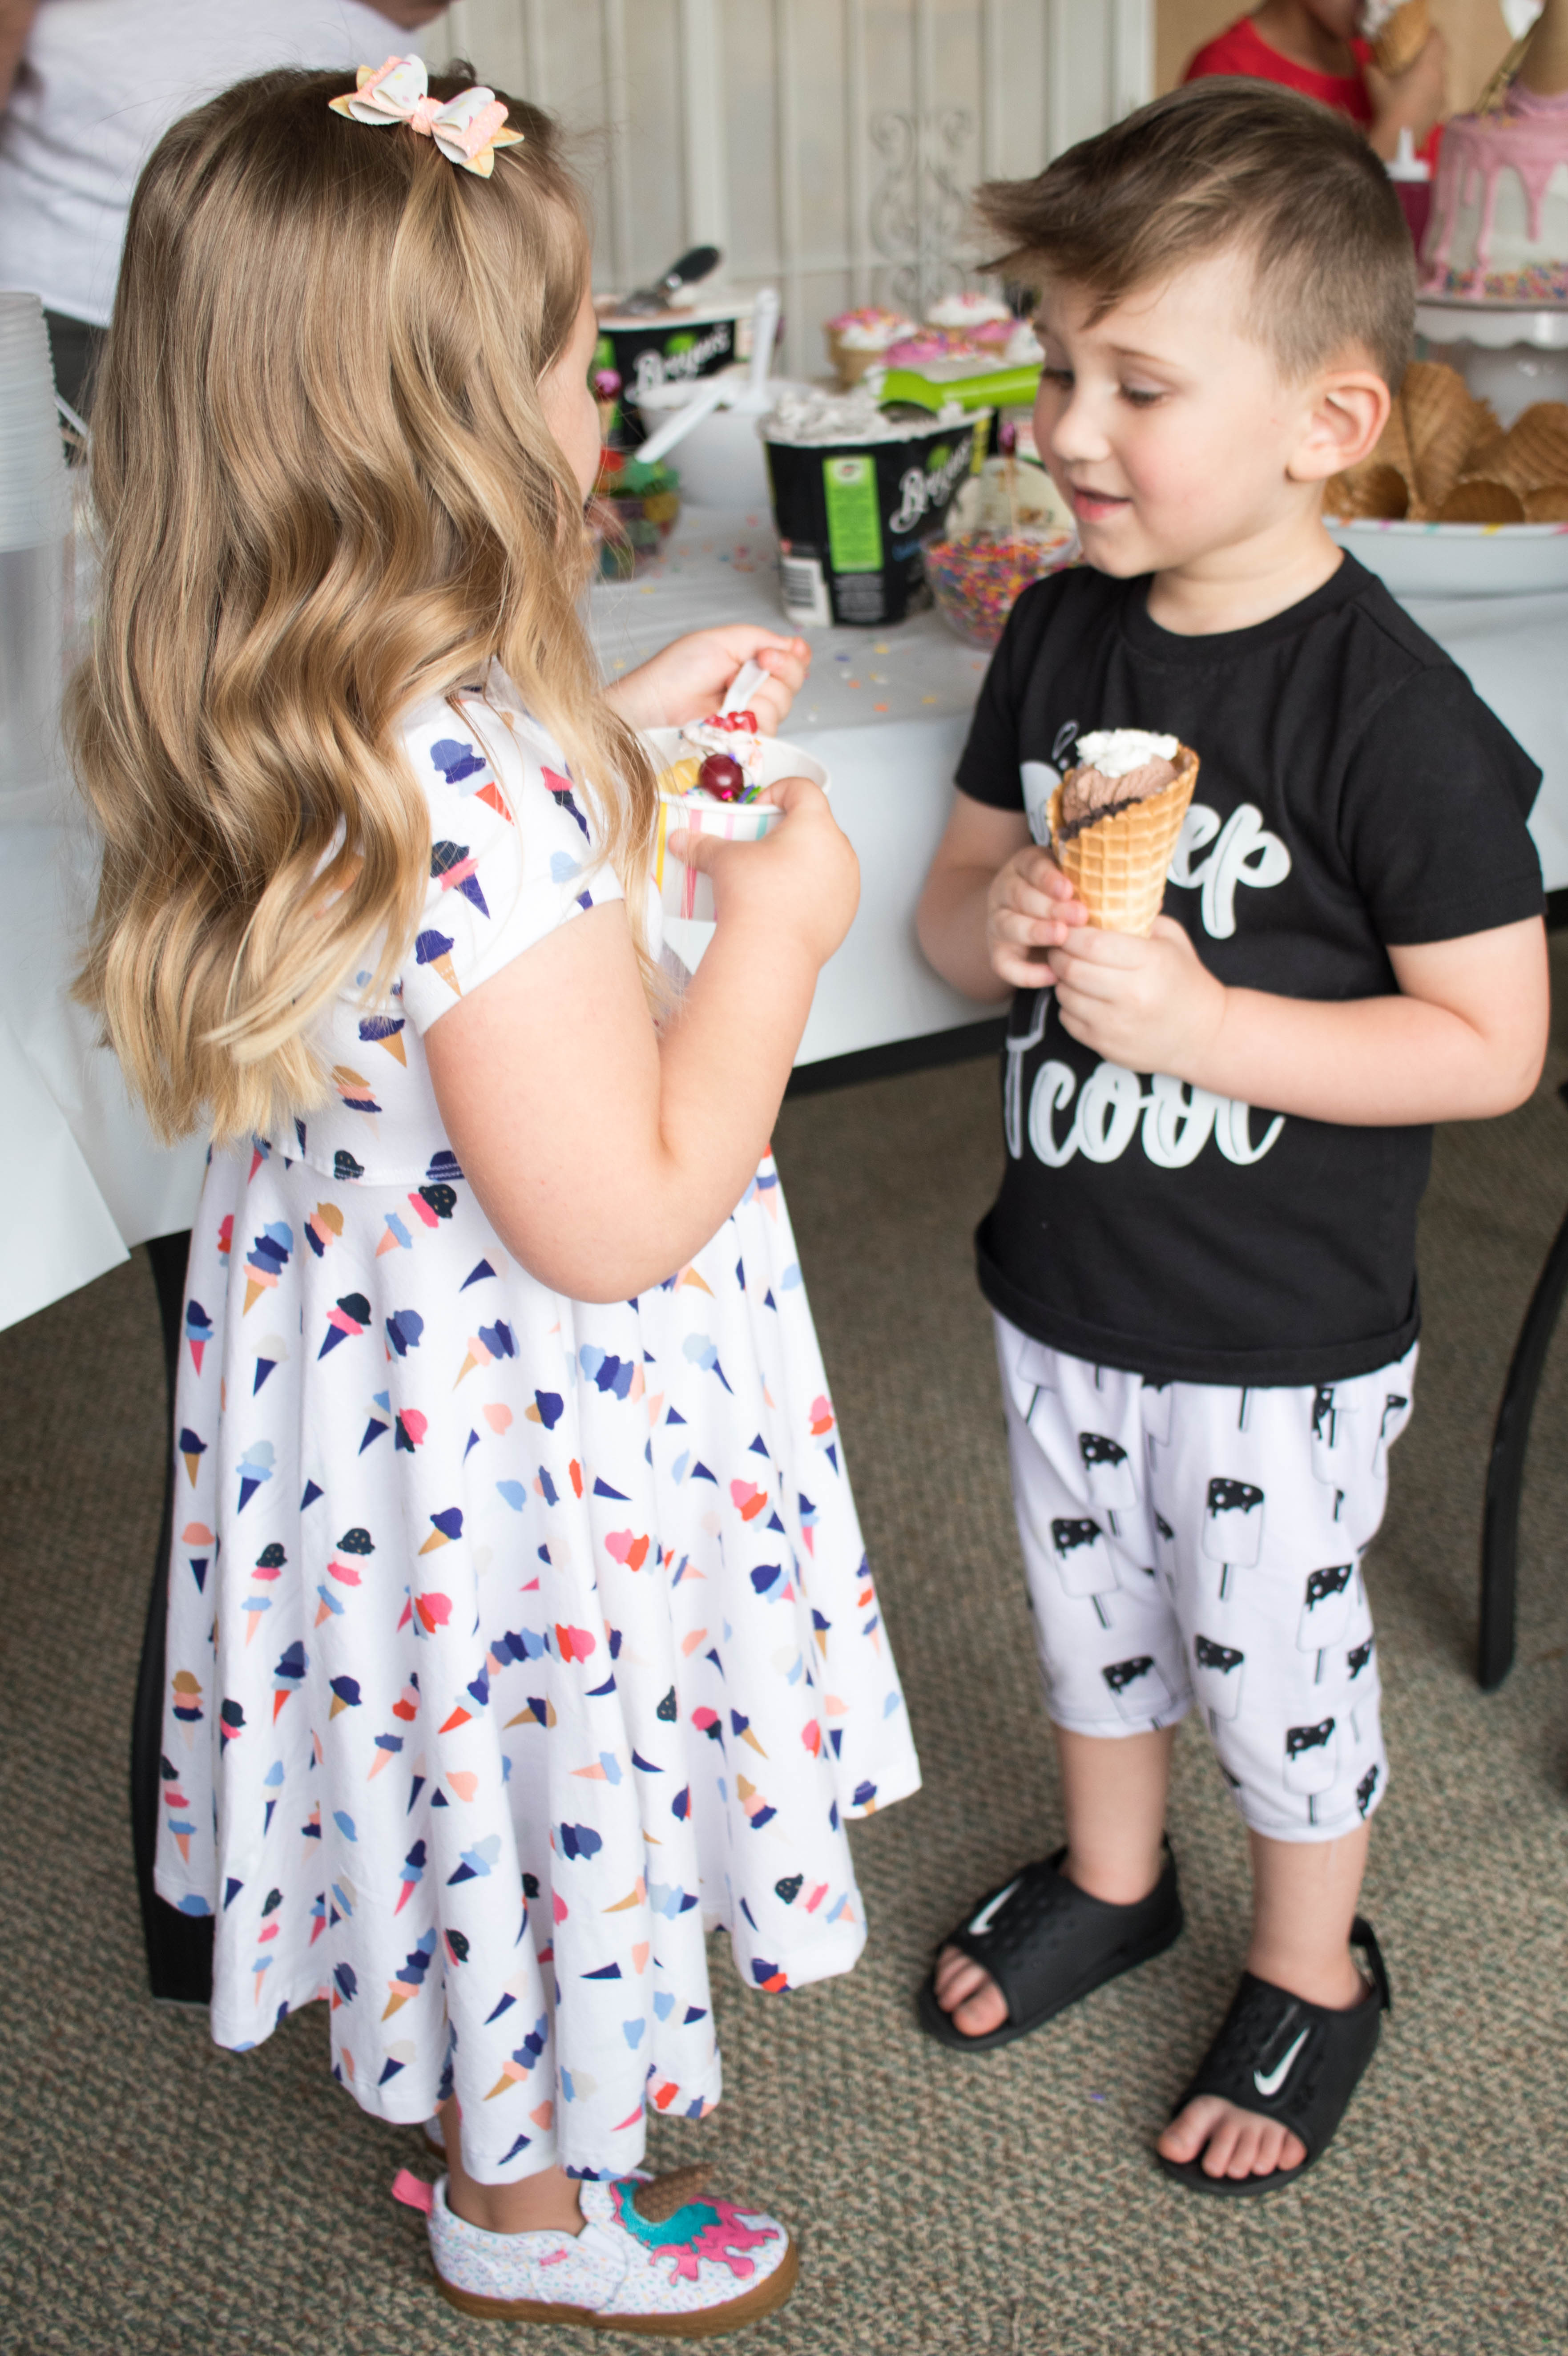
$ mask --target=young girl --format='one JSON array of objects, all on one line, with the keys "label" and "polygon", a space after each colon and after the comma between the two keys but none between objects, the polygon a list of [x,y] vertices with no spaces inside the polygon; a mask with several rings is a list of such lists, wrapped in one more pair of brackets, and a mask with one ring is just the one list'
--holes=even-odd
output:
[{"label": "young girl", "polygon": [[1356,37],[1364,15],[1363,0],[1264,0],[1261,5],[1200,48],[1187,64],[1185,81],[1219,75],[1264,80],[1292,88],[1356,122],[1385,161],[1395,157],[1402,131],[1409,131],[1419,152],[1435,165],[1437,143],[1435,132],[1445,111],[1445,42],[1434,29],[1409,65],[1393,76],[1377,70],[1368,41]]},{"label": "young girl", "polygon": [[244,2050],[312,1997],[329,2000],[333,2072],[367,2111],[406,2125],[439,2110],[449,2164],[430,2214],[440,2286],[472,2312],[673,2330],[720,2329],[783,2302],[796,2263],[784,2228],[759,2212],[637,2181],[646,2109],[700,2117],[720,2094],[703,1932],[721,1922],[746,1984],[773,1993],[849,1968],[866,1937],[843,1822],[915,1789],[919,1774],[869,1573],[768,1138],[821,967],[854,913],[856,862],[817,788],[796,778],[764,843],[693,845],[717,896],[718,933],[677,1017],[649,1014],[656,918],[645,886],[656,788],[635,730],[710,712],[746,657],[763,664],[758,718],[773,730],[805,674],[805,646],[743,626],[690,637],[602,694],[576,605],[592,560],[581,513],[598,463],[587,227],[548,118],[403,62],[343,112],[339,77],[278,72],[235,88],[174,128],[136,194],[95,421],[94,486],[106,545],[96,648],[73,703],[78,762],[105,836],[101,894],[82,986],[164,1134],[211,1118],[215,1144],[193,1238],[182,1370],[159,1890],[187,1912],[215,1913],[214,2039]]}]

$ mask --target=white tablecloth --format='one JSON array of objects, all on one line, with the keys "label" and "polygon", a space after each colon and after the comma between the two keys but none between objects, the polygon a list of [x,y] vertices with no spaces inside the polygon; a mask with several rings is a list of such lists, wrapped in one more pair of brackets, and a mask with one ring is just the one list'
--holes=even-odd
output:
[{"label": "white tablecloth", "polygon": [[[33,1312],[125,1258],[129,1246],[190,1224],[206,1152],[199,1140],[168,1151],[156,1148],[87,1017],[65,995],[90,887],[91,861],[79,826],[9,822],[0,803],[0,924],[9,953],[0,969],[0,1099],[7,1108],[0,1286],[0,1328]],[[971,1023],[995,1011],[962,998],[932,974],[916,948],[912,919],[921,884],[946,818],[952,775],[987,659],[961,646],[933,613],[885,630],[816,631],[812,676],[788,729],[831,770],[835,810],[860,855],[863,896],[851,934],[822,976],[798,1060],[805,1065]],[[1568,594],[1549,596],[1412,603],[1411,613],[1451,654],[1546,773],[1532,826],[1550,890],[1568,884]],[[635,583],[595,587],[591,601],[594,637],[612,677],[689,627],[750,618],[781,626],[773,530],[766,516],[689,511],[656,572]]]},{"label": "white tablecloth", "polygon": [[[860,856],[863,901],[848,940],[822,976],[798,1060],[802,1064],[974,1022],[988,1012],[953,991],[930,971],[914,943],[912,917],[924,874],[947,817],[953,773],[987,658],[964,648],[934,612],[887,630],[837,628],[812,632],[813,672],[786,732],[830,767],[835,811]],[[1568,592],[1548,595],[1411,603],[1406,610],[1455,659],[1545,773],[1531,824],[1549,891],[1568,886]],[[784,627],[778,597],[774,536],[768,517],[692,510],[681,520],[665,561],[640,582],[596,588],[592,601],[593,637],[611,672],[635,665],[678,632],[723,620],[756,620]]]}]

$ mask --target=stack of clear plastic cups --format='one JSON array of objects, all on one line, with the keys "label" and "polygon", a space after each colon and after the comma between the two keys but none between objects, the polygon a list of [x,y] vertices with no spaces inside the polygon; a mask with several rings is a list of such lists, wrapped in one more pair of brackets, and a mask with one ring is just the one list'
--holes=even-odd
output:
[{"label": "stack of clear plastic cups", "polygon": [[54,381],[41,302],[35,294],[0,291],[0,823],[47,820],[60,815],[66,771],[60,736],[60,707],[64,680],[67,591],[71,543],[71,498],[54,396]]}]

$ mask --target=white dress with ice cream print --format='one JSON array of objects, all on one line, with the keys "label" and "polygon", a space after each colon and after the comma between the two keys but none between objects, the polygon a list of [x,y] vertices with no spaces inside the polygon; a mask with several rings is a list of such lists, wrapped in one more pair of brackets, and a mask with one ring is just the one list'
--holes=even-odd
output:
[{"label": "white dress with ice cream print", "polygon": [[368,1013],[353,986],[336,1001],[322,1045],[336,1098],[288,1134],[213,1156],[193,1235],[181,1365],[158,1888],[177,1907],[216,1916],[213,2035],[226,2048],[254,2046],[302,2002],[329,2000],[333,2070],[368,2111],[411,2123],[455,2091],[469,2168],[496,2181],[560,2161],[580,2173],[624,2172],[643,2156],[645,2106],[700,2115],[720,2093],[703,1929],[722,1922],[747,1985],[773,1994],[849,1968],[867,1935],[844,1822],[914,1790],[919,1770],[860,1537],[787,1216],[771,1158],[711,1243],[640,1299],[596,1307],[552,1293],[503,1252],[444,1138],[421,1047],[427,1024],[555,926],[618,893],[556,750],[495,670],[486,695],[421,706],[406,723],[407,753],[432,804],[432,884],[417,937],[388,1006]]}]

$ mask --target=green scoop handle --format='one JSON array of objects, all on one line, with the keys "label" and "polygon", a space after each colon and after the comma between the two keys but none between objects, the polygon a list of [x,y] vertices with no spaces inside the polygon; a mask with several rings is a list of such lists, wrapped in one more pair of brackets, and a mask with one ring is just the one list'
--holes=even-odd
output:
[{"label": "green scoop handle", "polygon": [[1001,369],[955,380],[937,381],[910,369],[889,369],[879,399],[880,405],[912,404],[937,413],[946,403],[956,402],[964,408],[1032,406],[1040,388],[1040,368],[1036,364]]}]

